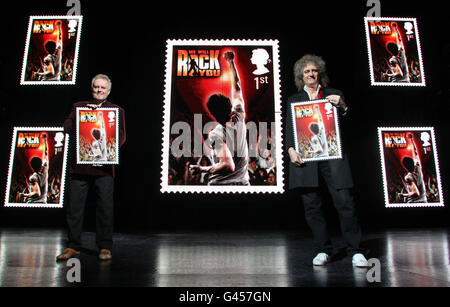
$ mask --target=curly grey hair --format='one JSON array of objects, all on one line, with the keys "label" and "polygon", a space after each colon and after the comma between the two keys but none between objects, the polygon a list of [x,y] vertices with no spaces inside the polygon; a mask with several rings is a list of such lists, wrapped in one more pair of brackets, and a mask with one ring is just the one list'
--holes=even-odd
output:
[{"label": "curly grey hair", "polygon": [[303,75],[303,71],[306,66],[311,63],[317,66],[319,73],[319,82],[322,87],[328,87],[330,80],[327,74],[326,69],[326,64],[322,57],[311,54],[307,54],[298,60],[294,65],[294,70],[295,84],[298,90],[298,91],[302,91],[304,87]]}]

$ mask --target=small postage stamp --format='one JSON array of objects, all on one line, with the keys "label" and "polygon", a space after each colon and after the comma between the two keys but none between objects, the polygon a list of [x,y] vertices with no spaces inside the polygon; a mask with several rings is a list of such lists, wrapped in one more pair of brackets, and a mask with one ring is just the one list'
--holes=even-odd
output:
[{"label": "small postage stamp", "polygon": [[68,135],[64,133],[64,128],[32,127],[15,127],[13,134],[5,200],[5,207],[54,208],[62,208],[63,204],[68,142]]},{"label": "small postage stamp", "polygon": [[76,136],[77,158],[77,164],[119,164],[119,108],[99,108],[95,109],[87,108],[76,108],[76,124],[77,132]]},{"label": "small postage stamp", "polygon": [[377,17],[364,17],[369,61],[371,85],[392,86],[425,86],[425,78],[420,41],[416,18],[399,18]]},{"label": "small postage stamp", "polygon": [[303,161],[308,162],[338,159],[342,158],[341,142],[337,109],[327,100],[323,99],[321,100],[292,103],[291,106],[292,121],[294,130],[295,146],[296,151],[300,154]]},{"label": "small postage stamp", "polygon": [[444,206],[436,143],[433,127],[404,127],[391,128],[379,127],[378,132],[384,188],[385,201],[386,207],[396,208],[397,207],[423,207]]},{"label": "small postage stamp", "polygon": [[82,16],[30,16],[27,37],[24,54],[20,84],[23,85],[68,85],[75,84],[76,78],[78,54],[81,32]]}]

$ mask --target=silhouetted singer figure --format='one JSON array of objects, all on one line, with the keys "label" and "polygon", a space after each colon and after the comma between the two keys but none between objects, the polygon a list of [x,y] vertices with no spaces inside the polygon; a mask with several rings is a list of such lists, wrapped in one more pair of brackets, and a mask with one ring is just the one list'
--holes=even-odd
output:
[{"label": "silhouetted singer figure", "polygon": [[62,65],[61,63],[62,59],[63,43],[62,36],[61,21],[57,21],[55,24],[57,29],[57,38],[56,42],[51,40],[47,41],[44,46],[44,47],[48,54],[43,61],[42,68],[43,72],[33,72],[33,78],[37,75],[41,81],[59,81],[61,73]]},{"label": "silhouetted singer figure", "polygon": [[34,172],[29,179],[29,189],[28,193],[20,193],[19,197],[24,199],[28,203],[47,203],[48,185],[49,164],[48,145],[47,134],[43,134],[41,137],[44,148],[43,149],[42,157],[38,157],[36,156],[31,159],[30,164]]},{"label": "silhouetted singer figure", "polygon": [[[219,124],[208,134],[208,140],[212,147],[212,158],[213,164],[210,166],[190,165],[191,169],[210,173],[208,185],[249,185],[248,162],[248,147],[246,135],[247,131],[245,120],[245,105],[239,75],[234,61],[235,55],[232,51],[226,51],[223,56],[229,66],[231,78],[231,98],[221,94],[214,94],[210,96],[206,104],[209,111]],[[234,140],[234,144],[228,143],[229,140]]]},{"label": "silhouetted singer figure", "polygon": [[192,59],[190,55],[188,55],[189,61],[189,69],[187,75],[190,76],[199,76],[199,68],[197,62],[193,59]]},{"label": "silhouetted singer figure", "polygon": [[384,73],[382,77],[388,77],[391,82],[410,82],[409,71],[407,62],[406,58],[406,54],[402,38],[400,33],[397,27],[397,23],[393,23],[392,26],[395,31],[396,43],[390,41],[387,45],[387,49],[391,56],[388,62],[388,65],[391,72],[389,73]]},{"label": "silhouetted singer figure", "polygon": [[407,138],[412,145],[413,149],[413,158],[407,156],[402,159],[402,164],[408,172],[404,179],[405,180],[407,193],[400,193],[400,196],[404,197],[406,203],[427,203],[426,191],[420,159],[415,142],[414,142],[412,134],[408,134]]},{"label": "silhouetted singer figure", "polygon": [[314,158],[321,158],[329,156],[327,138],[324,124],[320,110],[318,105],[314,105],[314,111],[318,118],[318,121],[310,124],[310,131],[314,134],[310,140],[311,146],[313,150],[310,152]]}]

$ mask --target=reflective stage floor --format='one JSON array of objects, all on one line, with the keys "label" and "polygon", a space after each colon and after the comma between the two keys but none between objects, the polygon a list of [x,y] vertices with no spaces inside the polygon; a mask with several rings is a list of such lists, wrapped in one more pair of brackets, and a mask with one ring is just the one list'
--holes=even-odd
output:
[{"label": "reflective stage floor", "polygon": [[112,260],[106,262],[98,261],[94,233],[86,232],[83,238],[86,248],[79,257],[79,275],[81,282],[70,282],[68,276],[74,272],[66,262],[55,262],[56,256],[65,249],[65,234],[64,230],[18,229],[0,229],[0,287],[93,287],[97,286],[140,287],[321,287],[332,286],[357,287],[450,287],[449,229],[389,230],[364,234],[362,246],[368,250],[367,258],[378,259],[380,265],[369,268],[352,268],[351,257],[338,252],[342,245],[339,236],[333,237],[337,249],[335,259],[324,267],[312,267],[312,240],[308,232],[193,232],[136,234],[132,233],[116,233]]}]

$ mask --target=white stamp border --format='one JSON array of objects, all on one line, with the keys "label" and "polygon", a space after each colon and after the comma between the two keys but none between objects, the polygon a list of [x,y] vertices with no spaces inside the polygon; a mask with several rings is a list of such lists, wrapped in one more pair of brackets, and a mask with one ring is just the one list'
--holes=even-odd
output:
[{"label": "white stamp border", "polygon": [[[82,24],[83,16],[79,15],[34,15],[29,17],[29,21],[25,46],[23,58],[22,63],[21,75],[20,80],[20,85],[75,85],[77,73],[78,61],[79,48],[82,30]],[[74,19],[78,19],[78,26],[77,39],[75,47],[74,55],[73,72],[73,76],[72,81],[24,81],[26,68],[28,57],[29,48],[29,44],[32,32],[32,27],[34,19],[68,19],[66,20]]]},{"label": "white stamp border", "polygon": [[[336,107],[333,107],[333,112],[336,131],[337,142],[338,146],[338,156],[329,157],[313,158],[309,158],[301,159],[305,162],[314,162],[341,159],[343,158],[342,151],[342,144],[340,131],[339,118],[338,113]],[[298,142],[297,143],[298,136],[296,127],[295,114],[295,107],[298,106],[304,105],[321,104],[329,102],[327,99],[322,99],[318,100],[311,100],[307,101],[295,102],[290,103],[291,111],[291,115],[292,115],[290,120],[292,121],[295,144],[295,150],[299,153]]]},{"label": "white stamp border", "polygon": [[4,207],[15,208],[63,208],[64,198],[65,185],[67,162],[68,151],[69,141],[69,134],[65,133],[63,161],[60,190],[60,200],[58,204],[45,204],[35,203],[31,204],[25,203],[9,203],[10,190],[11,178],[12,180],[13,163],[18,132],[23,131],[49,131],[64,132],[64,127],[14,127],[12,140],[10,152],[10,157],[8,169],[8,173],[5,196]]},{"label": "white stamp border", "polygon": [[[279,55],[279,41],[276,39],[256,40],[246,39],[167,39],[166,44],[165,75],[164,88],[163,116],[161,162],[160,192],[163,193],[284,193],[284,176],[282,146],[283,132],[281,107],[282,109]],[[168,185],[168,176],[170,147],[169,143],[170,137],[170,123],[171,95],[173,46],[208,46],[268,46],[272,47],[273,59],[272,58],[274,86],[274,110],[276,137],[276,165],[277,171],[276,175],[277,181],[277,186],[227,186],[223,185],[219,186],[197,185]]]},{"label": "white stamp border", "polygon": [[[371,86],[388,86],[411,87],[426,87],[426,81],[423,62],[422,51],[421,47],[419,31],[417,23],[417,18],[391,17],[364,17],[364,24],[366,39],[367,50],[369,63],[370,78]],[[376,82],[374,78],[372,54],[372,50],[370,40],[369,21],[408,21],[413,23],[416,35],[416,42],[417,46],[418,58],[420,65],[420,70],[422,78],[422,82],[420,83],[390,82]]]},{"label": "white stamp border", "polygon": [[[444,201],[441,180],[439,164],[436,141],[434,127],[377,127],[378,133],[379,150],[382,173],[383,188],[385,205],[386,208],[405,208],[428,207],[444,207]],[[386,131],[397,131],[401,132],[416,131],[427,131],[427,129],[430,134],[432,139],[434,159],[435,163],[436,175],[440,198],[440,203],[411,203],[389,204],[389,198],[387,182],[387,176],[385,167],[384,150],[382,133]]]},{"label": "white stamp border", "polygon": [[[77,164],[94,165],[119,165],[119,155],[120,157],[119,150],[120,137],[119,133],[120,117],[119,107],[102,107],[94,109],[87,107],[76,107],[76,141],[75,139],[76,146],[76,157],[77,155],[76,162]],[[116,151],[116,161],[95,162],[91,161],[80,161],[79,156],[79,112],[84,110],[89,111],[109,111],[113,110],[116,114],[116,121],[115,125],[116,135],[116,145],[115,143]]]}]

